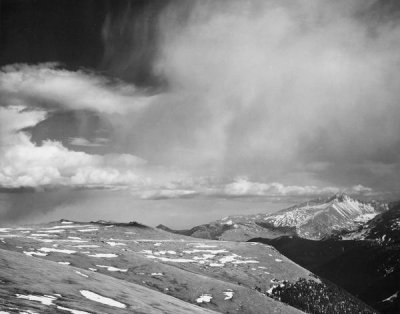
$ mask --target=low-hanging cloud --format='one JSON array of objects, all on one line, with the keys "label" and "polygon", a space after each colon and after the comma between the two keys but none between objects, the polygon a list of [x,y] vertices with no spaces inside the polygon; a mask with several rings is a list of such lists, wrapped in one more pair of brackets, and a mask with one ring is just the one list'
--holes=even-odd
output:
[{"label": "low-hanging cloud", "polygon": [[334,194],[343,192],[354,195],[369,195],[372,191],[372,189],[361,185],[358,185],[343,189],[336,187],[332,187],[302,186],[295,186],[297,185],[286,186],[280,183],[268,183],[252,182],[245,178],[236,178],[233,182],[226,185],[223,191],[226,196],[268,196],[272,197],[277,196],[313,196]]}]

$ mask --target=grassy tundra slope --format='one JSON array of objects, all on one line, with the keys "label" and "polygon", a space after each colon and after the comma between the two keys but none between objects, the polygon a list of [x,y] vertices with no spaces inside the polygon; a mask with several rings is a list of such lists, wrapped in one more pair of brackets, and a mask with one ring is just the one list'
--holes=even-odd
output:
[{"label": "grassy tundra slope", "polygon": [[304,278],[317,281],[309,272],[283,256],[274,249],[260,244],[212,241],[196,239],[164,232],[137,224],[85,223],[63,221],[49,224],[0,229],[0,311],[12,313],[20,311],[35,313],[65,313],[69,311],[93,313],[206,313],[206,310],[224,313],[301,313],[301,311],[269,296],[268,291],[284,282],[295,281]]}]

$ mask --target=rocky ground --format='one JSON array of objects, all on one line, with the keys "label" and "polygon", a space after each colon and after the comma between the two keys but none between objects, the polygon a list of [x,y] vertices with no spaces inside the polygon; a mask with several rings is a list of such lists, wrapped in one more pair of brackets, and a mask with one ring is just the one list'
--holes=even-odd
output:
[{"label": "rocky ground", "polygon": [[[312,292],[331,302],[338,296],[326,290],[322,294],[313,288],[322,284],[319,279],[281,254],[271,246],[255,243],[203,240],[169,233],[135,223],[121,224],[103,222],[83,223],[61,221],[49,224],[17,227],[5,227],[0,229],[0,310],[4,313],[166,313],[204,313],[212,311],[223,313],[297,313],[308,308],[313,301],[298,298],[293,302],[285,295],[285,302],[281,301],[282,291],[299,283],[311,283],[300,288],[306,294]],[[356,308],[367,313],[373,311],[353,297],[339,292],[344,301],[356,304]]]}]

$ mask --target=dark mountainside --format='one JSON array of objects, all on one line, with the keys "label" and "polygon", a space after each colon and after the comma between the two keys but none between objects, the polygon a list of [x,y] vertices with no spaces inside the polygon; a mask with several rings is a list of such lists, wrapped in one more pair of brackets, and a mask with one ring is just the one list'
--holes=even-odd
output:
[{"label": "dark mountainside", "polygon": [[398,313],[400,309],[400,299],[398,295],[400,288],[400,208],[399,204],[394,204],[388,211],[378,215],[355,232],[348,232],[320,241],[309,240],[296,237],[282,237],[274,239],[256,238],[249,241],[258,242],[271,245],[287,257],[321,277],[327,279],[343,288],[383,313]]}]

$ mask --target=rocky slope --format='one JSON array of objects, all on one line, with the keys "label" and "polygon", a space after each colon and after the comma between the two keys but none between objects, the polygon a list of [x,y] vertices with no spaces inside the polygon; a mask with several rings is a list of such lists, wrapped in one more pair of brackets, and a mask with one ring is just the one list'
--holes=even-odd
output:
[{"label": "rocky slope", "polygon": [[387,203],[377,201],[369,202],[364,202],[352,198],[345,194],[338,194],[328,198],[323,198],[314,200],[285,209],[272,214],[264,214],[236,216],[231,216],[203,225],[197,226],[189,230],[172,230],[162,225],[157,227],[167,231],[199,238],[239,241],[245,241],[254,237],[275,238],[281,236],[297,236],[308,239],[322,239],[338,233],[357,230],[366,222],[370,220],[380,213],[386,211],[388,207]]},{"label": "rocky slope", "polygon": [[269,246],[256,243],[228,242],[196,239],[164,232],[135,223],[119,224],[105,222],[83,223],[61,221],[55,223],[31,226],[0,228],[0,311],[7,313],[23,312],[30,313],[204,313],[212,311],[223,313],[299,313],[303,310],[315,313],[323,313],[328,304],[336,304],[329,313],[374,313],[372,309],[335,286],[322,281]]},{"label": "rocky slope", "polygon": [[274,239],[265,239],[260,238],[251,240],[274,246],[283,254],[314,273],[335,283],[366,302],[383,313],[400,313],[400,307],[400,204],[393,204],[390,209],[378,215],[355,231],[342,233],[320,241],[316,241],[295,237],[282,237]]}]

